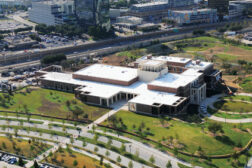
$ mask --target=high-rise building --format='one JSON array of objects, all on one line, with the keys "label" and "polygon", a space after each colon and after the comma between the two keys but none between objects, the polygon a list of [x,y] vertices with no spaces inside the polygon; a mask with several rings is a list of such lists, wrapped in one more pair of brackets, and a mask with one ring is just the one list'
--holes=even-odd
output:
[{"label": "high-rise building", "polygon": [[78,22],[83,25],[99,25],[108,29],[110,28],[110,24],[109,7],[109,0],[75,0],[75,12]]},{"label": "high-rise building", "polygon": [[219,17],[220,21],[221,20],[224,18],[222,17],[228,14],[228,12],[229,0],[208,0],[208,7],[210,8],[217,9],[217,13]]}]

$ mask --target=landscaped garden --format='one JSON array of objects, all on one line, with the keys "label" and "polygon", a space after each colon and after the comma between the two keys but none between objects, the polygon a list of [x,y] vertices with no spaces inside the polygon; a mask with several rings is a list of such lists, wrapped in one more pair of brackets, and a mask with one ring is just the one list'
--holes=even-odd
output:
[{"label": "landscaped garden", "polygon": [[37,156],[50,148],[51,146],[44,143],[38,140],[33,139],[28,141],[14,138],[10,135],[7,136],[9,137],[0,137],[0,150],[2,151],[6,151],[6,152],[24,156],[25,157],[29,158],[33,158]]},{"label": "landscaped garden", "polygon": [[[205,155],[209,156],[227,154],[232,154],[242,149],[249,141],[251,137],[247,130],[248,129],[252,130],[252,124],[235,124],[221,123],[208,120],[204,123],[198,124],[189,123],[167,118],[158,118],[142,115],[127,111],[120,111],[113,117],[112,117],[107,121],[102,124],[107,125],[112,127],[140,135],[152,139],[169,147],[169,148],[162,146],[156,144],[128,134],[124,134],[124,136],[128,136],[152,145],[154,145],[161,150],[172,152],[178,157],[187,161],[195,165],[199,165],[205,167],[235,167],[233,166],[242,167],[247,161],[248,155],[241,155],[234,159],[233,158],[227,159],[202,159],[191,157],[178,153],[177,151],[187,152],[192,154]],[[168,149],[173,147],[173,150]]]},{"label": "landscaped garden", "polygon": [[[237,125],[233,124],[225,124],[208,121],[205,123],[197,125],[174,120],[172,119],[148,117],[148,116],[141,115],[127,111],[121,111],[116,114],[114,118],[109,118],[111,119],[103,124],[108,125],[115,127],[140,135],[147,137],[160,142],[173,148],[191,153],[197,153],[200,147],[203,152],[207,155],[219,155],[223,154],[232,153],[239,149],[247,144],[251,137],[251,136],[246,130],[245,132],[245,127],[241,127]],[[217,134],[211,127],[216,127],[214,126],[221,128]],[[245,126],[252,129],[252,124],[250,125]]]},{"label": "landscaped garden", "polygon": [[60,148],[57,152],[53,153],[50,153],[49,157],[45,159],[45,161],[59,166],[70,168],[104,168],[105,166],[103,164],[96,160],[83,154],[76,152],[75,152],[70,149],[62,149]]},{"label": "landscaped garden", "polygon": [[214,106],[215,108],[223,111],[232,112],[244,113],[248,112],[252,112],[252,103],[246,102],[237,101],[231,100],[221,100],[216,102],[215,101]]},{"label": "landscaped garden", "polygon": [[240,85],[243,89],[245,92],[251,93],[252,91],[252,76],[250,77],[248,77],[242,80],[240,84]]},{"label": "landscaped garden", "polygon": [[87,118],[91,120],[95,120],[110,110],[85,104],[79,100],[75,98],[74,94],[53,90],[44,89],[40,88],[27,88],[12,94],[14,94],[13,96],[6,94],[0,93],[0,110],[6,110],[10,111],[19,112],[38,114],[56,117],[67,118],[77,118],[81,119],[83,118]]}]

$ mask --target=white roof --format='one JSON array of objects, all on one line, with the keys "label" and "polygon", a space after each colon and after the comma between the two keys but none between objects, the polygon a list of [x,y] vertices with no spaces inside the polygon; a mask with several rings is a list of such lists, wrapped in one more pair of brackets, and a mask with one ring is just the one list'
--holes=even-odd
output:
[{"label": "white roof", "polygon": [[198,73],[197,71],[188,69],[184,72],[180,74],[172,73],[167,73],[167,74],[162,76],[151,82],[150,81],[150,85],[153,85],[163,87],[176,88],[183,87],[193,82],[198,79],[198,77],[203,73]]},{"label": "white roof", "polygon": [[147,87],[147,83],[146,83],[139,81],[129,86],[116,85],[112,84],[96,82],[92,81],[87,81],[75,79],[72,78],[72,74],[61,73],[55,72],[49,72],[43,76],[44,79],[73,84],[80,85],[86,87],[81,88],[81,91],[86,92],[90,92],[90,95],[99,97],[107,99],[112,97],[121,92],[128,93],[130,93],[138,95],[138,96],[131,100],[138,103],[147,104],[152,105],[150,104],[157,103],[171,105],[180,99],[181,97],[176,96],[174,93],[158,92],[160,91],[149,90]]},{"label": "white roof", "polygon": [[104,78],[114,80],[125,81],[129,81],[137,77],[137,69],[122,67],[118,66],[114,66],[102,64],[95,64],[90,66],[89,66],[74,73],[75,74],[80,75],[91,76],[89,77]]},{"label": "white roof", "polygon": [[[159,57],[152,56],[151,60],[167,61],[172,62],[183,63],[187,63],[187,62],[192,60],[188,58],[173,57],[169,56],[157,56]],[[147,56],[144,56],[140,58],[136,61],[138,62],[142,60],[147,60]]]},{"label": "white roof", "polygon": [[196,61],[193,61],[189,63],[184,67],[189,68],[191,68],[197,70],[202,70],[203,71],[209,67],[213,65],[211,62],[200,61],[200,63],[198,64],[196,64]]}]

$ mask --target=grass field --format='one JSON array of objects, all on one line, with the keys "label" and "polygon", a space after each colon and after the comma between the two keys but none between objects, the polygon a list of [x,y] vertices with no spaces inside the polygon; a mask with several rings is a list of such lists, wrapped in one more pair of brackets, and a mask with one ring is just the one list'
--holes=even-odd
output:
[{"label": "grass field", "polygon": [[195,54],[202,54],[207,60],[214,55],[216,57],[214,61],[214,62],[227,61],[232,62],[236,62],[240,59],[241,60],[252,61],[252,55],[251,53],[252,47],[241,45],[235,45],[223,42],[222,40],[212,37],[196,37],[198,38],[193,38],[187,39],[185,40],[195,45],[190,46],[186,46],[181,49],[188,53],[193,55],[191,56],[195,56]]},{"label": "grass field", "polygon": [[19,139],[3,137],[0,137],[0,150],[15,154],[22,155],[28,158],[33,158],[50,148],[50,146],[46,144],[39,142],[35,141],[37,142],[31,141],[30,143],[27,141]]},{"label": "grass field", "polygon": [[[93,106],[87,105],[75,98],[74,94],[52,90],[38,88],[36,89],[29,89],[32,90],[29,94],[25,89],[19,92],[14,94],[14,96],[10,96],[9,99],[5,98],[5,104],[2,100],[0,103],[0,110],[19,111],[37,114],[41,114],[50,116],[66,118],[66,117],[73,118],[73,112],[70,112],[77,107],[81,108],[83,112],[78,118],[83,118],[87,117],[92,120],[95,120],[108,111],[108,109],[101,108]],[[1,92],[0,95],[3,100],[4,96]],[[67,101],[70,101],[70,106],[67,106]]]},{"label": "grass field", "polygon": [[222,97],[225,99],[234,100],[238,100],[252,102],[252,97],[250,96],[236,95],[232,96]]},{"label": "grass field", "polygon": [[244,79],[243,80],[240,84],[240,85],[243,89],[246,93],[247,92],[251,93],[252,91],[252,77],[248,77]]},{"label": "grass field", "polygon": [[[99,161],[95,160],[94,159],[87,156],[70,150],[62,149],[62,150],[55,152],[52,156],[47,158],[47,162],[60,166],[68,168],[104,168],[104,166],[99,164]],[[74,163],[75,161],[75,165]],[[77,162],[77,166],[76,164]]]},{"label": "grass field", "polygon": [[[145,123],[145,129],[149,128],[150,130],[147,137],[151,138],[157,141],[162,141],[164,142],[171,137],[173,137],[175,143],[178,147],[182,146],[181,150],[193,153],[197,152],[199,145],[204,150],[206,154],[211,155],[218,154],[233,153],[235,148],[240,144],[243,146],[250,140],[251,136],[246,132],[236,129],[236,125],[230,124],[222,124],[224,132],[224,135],[220,136],[213,136],[208,130],[209,121],[206,123],[197,125],[193,124],[185,123],[180,121],[170,120],[161,121],[160,119],[141,115],[126,111],[121,111],[116,114],[116,118],[121,118],[123,122],[127,127],[127,131],[133,132],[135,133],[141,123]],[[252,123],[251,125],[246,125],[246,127],[252,127]],[[107,124],[106,122],[103,124]],[[165,122],[165,124],[161,123]]]},{"label": "grass field", "polygon": [[252,112],[252,103],[249,103],[236,101],[229,100],[231,101],[224,100],[220,100],[222,101],[218,101],[214,103],[214,107],[217,109],[224,110],[222,111],[237,112],[244,113],[248,112]]}]

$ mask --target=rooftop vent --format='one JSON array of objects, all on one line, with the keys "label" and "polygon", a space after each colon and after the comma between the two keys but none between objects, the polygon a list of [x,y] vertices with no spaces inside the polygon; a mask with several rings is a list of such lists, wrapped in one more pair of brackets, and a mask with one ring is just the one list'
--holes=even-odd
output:
[{"label": "rooftop vent", "polygon": [[201,61],[200,60],[196,60],[196,64],[199,65]]}]

